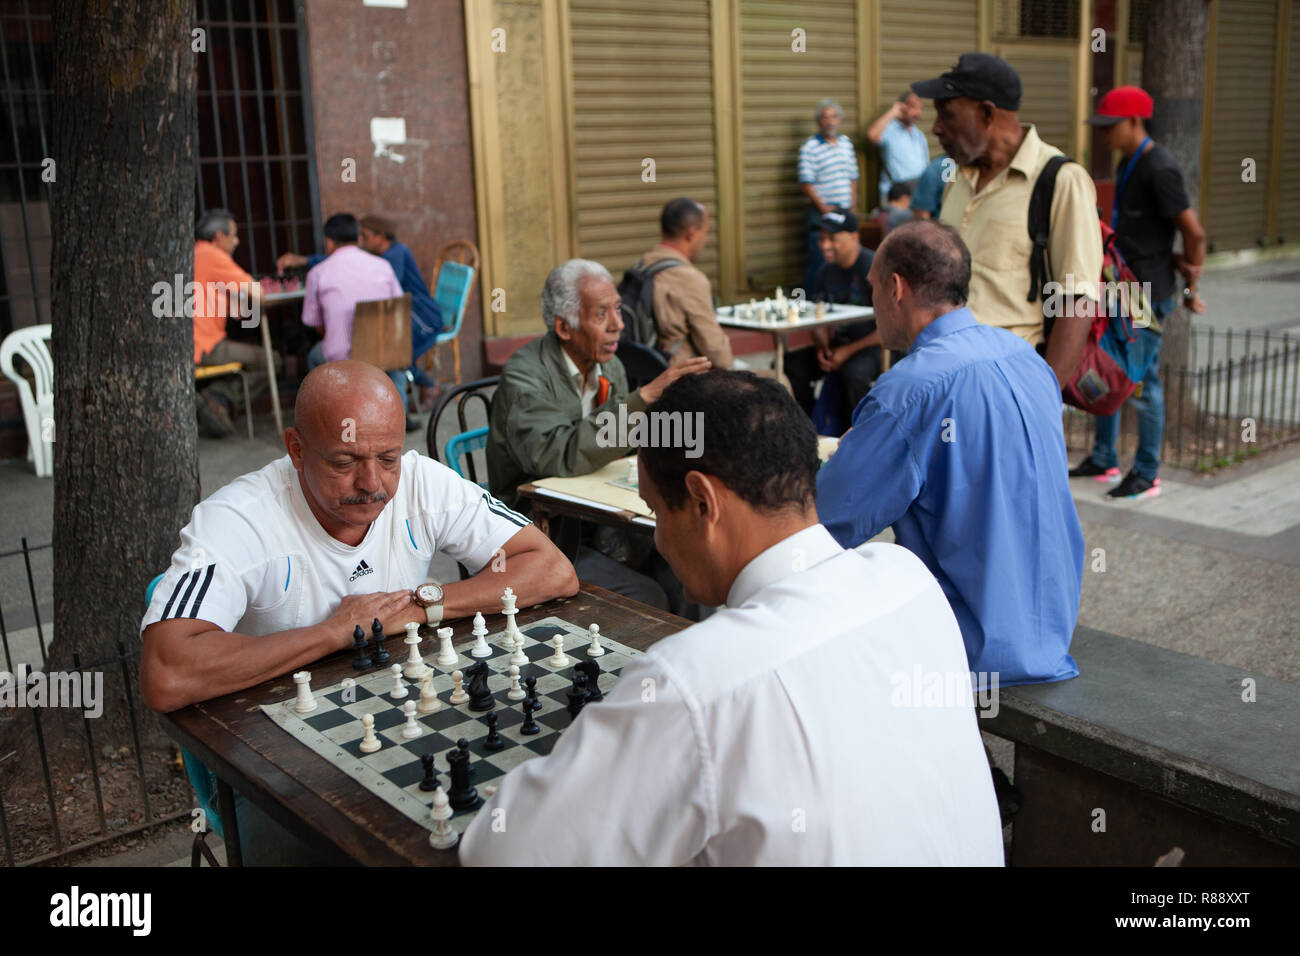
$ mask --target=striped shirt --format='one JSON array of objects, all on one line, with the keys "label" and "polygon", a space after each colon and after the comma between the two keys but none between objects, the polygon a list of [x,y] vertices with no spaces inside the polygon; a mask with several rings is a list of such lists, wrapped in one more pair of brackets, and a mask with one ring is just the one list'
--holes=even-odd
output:
[{"label": "striped shirt", "polygon": [[844,135],[838,135],[833,143],[829,142],[820,133],[808,138],[800,147],[798,163],[798,183],[811,183],[822,201],[833,206],[851,207],[853,198],[851,183],[859,178],[855,151],[850,139]]}]

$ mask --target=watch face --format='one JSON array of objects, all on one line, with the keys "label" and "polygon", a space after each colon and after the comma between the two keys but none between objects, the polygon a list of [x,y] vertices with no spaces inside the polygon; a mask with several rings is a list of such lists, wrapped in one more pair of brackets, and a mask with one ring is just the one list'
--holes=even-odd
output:
[{"label": "watch face", "polygon": [[427,607],[442,601],[443,596],[442,590],[437,584],[427,583],[416,589],[416,596],[420,603]]}]

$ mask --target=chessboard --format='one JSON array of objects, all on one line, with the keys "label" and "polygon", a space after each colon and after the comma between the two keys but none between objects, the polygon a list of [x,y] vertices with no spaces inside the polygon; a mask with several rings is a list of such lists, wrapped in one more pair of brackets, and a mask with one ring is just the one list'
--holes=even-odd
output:
[{"label": "chessboard", "polygon": [[[466,671],[480,660],[470,656],[475,639],[453,642],[457,663],[445,666],[435,664],[436,641],[425,639],[421,646],[423,663],[433,670],[433,688],[441,704],[435,712],[415,715],[422,734],[406,740],[401,733],[408,720],[402,705],[420,699],[422,681],[393,676],[390,665],[408,660],[397,636],[390,637],[391,660],[324,689],[311,689],[317,707],[304,715],[295,710],[296,697],[260,708],[272,721],[371,792],[424,828],[434,830],[430,811],[434,793],[420,789],[425,776],[421,756],[433,753],[440,787],[447,788],[451,768],[447,758],[462,739],[468,742],[472,784],[484,798],[508,771],[529,758],[549,753],[573,719],[568,710],[576,665],[591,660],[599,663],[598,687],[603,695],[613,688],[624,666],[642,653],[600,634],[604,654],[589,658],[589,628],[550,616],[521,629],[528,663],[519,666],[520,683],[534,677],[539,707],[532,712],[540,731],[529,736],[519,732],[525,718],[520,701],[510,700],[509,651],[503,647],[504,629],[488,635],[488,683],[494,705],[491,711],[473,712],[466,703],[452,705],[453,671]],[[365,714],[372,714],[380,749],[367,754],[361,751]],[[489,733],[487,713],[495,713],[503,748],[492,751],[483,745]],[[456,811],[449,822],[456,833],[464,833],[478,808]],[[557,634],[571,663],[559,669],[550,663]],[[398,682],[408,693],[396,700],[392,694]]]}]

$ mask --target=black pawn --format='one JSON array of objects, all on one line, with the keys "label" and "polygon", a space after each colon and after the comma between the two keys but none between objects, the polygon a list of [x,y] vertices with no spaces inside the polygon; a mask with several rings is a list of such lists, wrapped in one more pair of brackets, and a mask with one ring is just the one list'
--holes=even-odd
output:
[{"label": "black pawn", "polygon": [[354,669],[363,670],[370,668],[372,665],[372,660],[367,654],[367,645],[364,632],[360,625],[357,625],[354,630],[354,650],[356,655],[353,662]]},{"label": "black pawn", "polygon": [[424,778],[419,785],[419,789],[422,791],[430,792],[438,788],[440,784],[437,778],[438,772],[434,765],[435,757],[434,753],[426,753],[420,757],[424,772]]},{"label": "black pawn", "polygon": [[539,706],[539,700],[536,689],[537,678],[534,676],[530,676],[525,679],[526,696],[524,700],[530,700],[534,702],[534,710]]},{"label": "black pawn", "polygon": [[381,666],[390,663],[391,655],[382,647],[385,636],[382,624],[379,619],[375,618],[372,624],[372,638],[374,650],[371,656],[375,665]]},{"label": "black pawn", "polygon": [[522,707],[526,718],[520,728],[520,733],[527,735],[533,735],[540,732],[540,727],[533,717],[533,712],[538,708],[534,698],[527,698],[522,702]]},{"label": "black pawn", "polygon": [[499,751],[505,748],[505,740],[498,731],[497,727],[498,723],[498,715],[494,712],[489,712],[486,716],[486,722],[489,729],[489,732],[483,742],[484,749],[491,751]]}]

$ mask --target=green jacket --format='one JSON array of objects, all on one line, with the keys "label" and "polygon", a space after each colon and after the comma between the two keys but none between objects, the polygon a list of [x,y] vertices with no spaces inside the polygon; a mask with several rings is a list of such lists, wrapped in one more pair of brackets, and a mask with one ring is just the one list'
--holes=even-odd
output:
[{"label": "green jacket", "polygon": [[521,501],[516,490],[519,485],[542,477],[587,475],[633,450],[625,446],[600,447],[597,443],[600,412],[618,413],[619,403],[626,403],[628,412],[645,410],[647,406],[639,391],[628,394],[627,374],[617,357],[598,367],[611,386],[606,402],[595,407],[591,416],[582,417],[581,398],[568,373],[560,341],[553,331],[548,332],[517,350],[505,365],[493,399],[486,452],[491,493],[510,507],[528,514],[528,501]]}]

